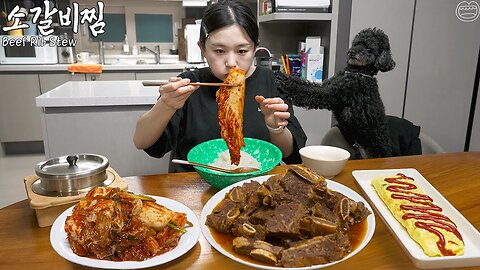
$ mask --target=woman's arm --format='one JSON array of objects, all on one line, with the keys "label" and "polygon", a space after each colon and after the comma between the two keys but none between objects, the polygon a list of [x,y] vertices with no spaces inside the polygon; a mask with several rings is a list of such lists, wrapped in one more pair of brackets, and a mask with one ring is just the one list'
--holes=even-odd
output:
[{"label": "woman's arm", "polygon": [[288,127],[283,127],[285,128],[282,128],[280,133],[275,133],[270,130],[269,130],[271,142],[279,147],[282,152],[283,157],[287,157],[291,155],[293,151],[294,148],[293,143],[293,136]]},{"label": "woman's arm", "polygon": [[259,104],[265,119],[265,123],[269,131],[270,137],[271,142],[277,146],[282,152],[283,157],[288,157],[293,152],[294,148],[294,143],[293,136],[289,129],[285,127],[288,125],[288,118],[290,117],[290,113],[288,111],[288,104],[285,104],[281,98],[267,98],[267,99],[262,96],[256,96],[255,99]]},{"label": "woman's arm", "polygon": [[136,128],[133,139],[135,145],[137,149],[143,149],[147,148],[155,143],[161,135],[165,129],[168,123],[177,109],[170,107],[163,102],[161,97],[154,106],[148,111],[138,120],[136,124]]},{"label": "woman's arm", "polygon": [[144,149],[154,144],[160,137],[164,131],[170,120],[176,111],[184,106],[186,100],[198,87],[187,85],[190,81],[188,78],[184,79],[177,77],[173,77],[168,84],[164,85],[159,89],[160,97],[154,106],[137,121],[136,128],[133,139],[135,145],[137,149]]}]

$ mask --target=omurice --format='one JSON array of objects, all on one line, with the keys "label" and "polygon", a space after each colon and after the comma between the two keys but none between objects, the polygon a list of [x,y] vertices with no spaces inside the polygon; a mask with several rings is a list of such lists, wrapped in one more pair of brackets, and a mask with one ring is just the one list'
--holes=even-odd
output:
[{"label": "omurice", "polygon": [[400,173],[393,176],[382,176],[374,178],[371,183],[379,196],[396,219],[407,231],[414,241],[420,245],[427,256],[453,256],[462,255],[464,251],[464,244],[463,239],[455,223],[442,213],[442,208],[433,203],[433,199],[423,192],[421,188],[415,183],[414,179]]}]

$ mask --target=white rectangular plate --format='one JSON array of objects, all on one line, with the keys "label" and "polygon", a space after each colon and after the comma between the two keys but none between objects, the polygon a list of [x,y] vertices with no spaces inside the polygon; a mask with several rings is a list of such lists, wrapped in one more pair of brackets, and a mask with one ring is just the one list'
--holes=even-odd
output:
[{"label": "white rectangular plate", "polygon": [[[383,221],[408,255],[417,268],[430,269],[458,267],[480,266],[480,234],[470,222],[443,197],[417,170],[409,168],[409,169],[368,170],[356,170],[351,173],[371,204],[376,210]],[[376,192],[370,182],[377,176],[390,176],[395,175],[401,173],[413,178],[423,191],[434,200],[432,201],[443,209],[443,213],[451,219],[456,224],[459,231],[462,235],[465,245],[464,254],[459,256],[431,257],[425,255],[422,248],[411,238],[405,229],[393,216]]]}]

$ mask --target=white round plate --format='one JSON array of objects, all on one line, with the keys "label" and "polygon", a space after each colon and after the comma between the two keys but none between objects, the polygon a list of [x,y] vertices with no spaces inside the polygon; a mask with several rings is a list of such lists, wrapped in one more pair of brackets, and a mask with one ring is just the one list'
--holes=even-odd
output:
[{"label": "white round plate", "polygon": [[[205,225],[206,221],[206,217],[210,214],[220,201],[224,199],[226,193],[230,191],[234,187],[239,186],[252,181],[256,181],[263,184],[271,175],[266,175],[249,179],[236,183],[225,188],[218,192],[207,202],[202,211],[200,219],[201,227],[203,234],[209,243],[217,250],[224,255],[237,262],[256,268],[272,270],[278,270],[278,267],[261,265],[242,260],[242,259],[233,255],[217,243],[214,239],[207,225]],[[366,200],[357,193],[346,186],[330,180],[326,180],[328,188],[341,193],[355,201],[362,201],[371,213],[367,218],[368,226],[365,237],[358,247],[349,254],[340,260],[326,264],[316,265],[307,267],[293,268],[279,268],[282,269],[300,269],[304,270],[311,269],[319,269],[328,267],[346,260],[361,251],[368,243],[372,237],[375,229],[375,218],[371,207]]]},{"label": "white round plate", "polygon": [[50,232],[50,241],[52,246],[57,253],[68,261],[85,266],[108,269],[136,269],[150,267],[160,265],[171,261],[181,256],[191,249],[198,241],[200,233],[199,221],[193,211],[183,204],[174,200],[162,197],[147,195],[156,199],[156,203],[164,206],[176,212],[184,212],[187,216],[187,220],[193,224],[193,226],[186,228],[187,232],[181,238],[177,247],[170,251],[143,261],[112,261],[88,258],[76,255],[72,250],[68,241],[64,226],[67,216],[71,215],[73,206],[64,211],[55,221]]}]

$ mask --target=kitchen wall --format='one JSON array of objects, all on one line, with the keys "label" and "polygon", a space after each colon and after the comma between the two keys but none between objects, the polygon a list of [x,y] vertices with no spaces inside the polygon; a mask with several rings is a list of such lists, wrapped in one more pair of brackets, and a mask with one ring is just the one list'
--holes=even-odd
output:
[{"label": "kitchen wall", "polygon": [[[181,1],[164,1],[144,0],[140,1],[124,0],[103,0],[106,7],[104,13],[114,13],[125,14],[126,24],[126,31],[130,47],[136,44],[137,46],[144,45],[152,49],[155,45],[160,44],[161,52],[167,54],[173,45],[177,46],[177,30],[182,27],[182,21],[186,16],[186,11]],[[172,15],[173,31],[174,37],[173,42],[164,42],[160,43],[146,42],[141,43],[136,41],[135,14],[167,14]],[[79,42],[76,48],[76,52],[84,51],[88,51],[92,53],[98,53],[98,43],[90,41],[87,29],[80,29],[79,33],[75,34],[75,38],[77,38]],[[122,42],[107,42],[105,54],[118,54],[122,53]],[[80,10],[86,7],[96,7],[98,0],[79,0],[75,1],[80,5]],[[201,8],[192,8],[196,10]]]},{"label": "kitchen wall", "polygon": [[414,0],[405,0],[401,1],[393,0],[361,0],[357,1],[352,1],[352,5],[350,35],[350,44],[356,34],[366,27],[377,27],[382,29],[389,37],[393,59],[397,62],[395,68],[391,71],[384,73],[380,72],[377,76],[380,91],[385,107],[387,114],[402,117],[403,113],[403,102],[406,84],[408,64],[412,27],[414,4]]},{"label": "kitchen wall", "polygon": [[[422,130],[433,138],[448,152],[454,152],[478,149],[478,142],[473,136],[478,134],[479,119],[474,119],[473,130],[469,130],[469,118],[480,115],[478,103],[475,113],[471,109],[475,96],[475,77],[480,75],[477,67],[479,58],[480,34],[480,19],[469,21],[462,21],[456,11],[461,4],[470,4],[465,1],[459,0],[360,0],[352,2],[351,29],[351,38],[364,27],[379,27],[389,35],[393,57],[398,64],[392,72],[378,74],[380,92],[388,114],[404,117],[420,126]],[[467,139],[471,131],[473,140],[469,146]],[[479,1],[470,1],[471,5]]]},{"label": "kitchen wall", "polygon": [[[168,54],[173,45],[178,49],[178,29],[183,27],[186,18],[190,21],[201,18],[205,7],[182,7],[182,0],[101,0],[106,5],[104,13],[112,13],[125,14],[126,20],[126,31],[131,48],[135,43],[137,47],[144,45],[152,49],[155,45],[159,44],[162,54]],[[136,42],[135,18],[134,17],[135,14],[171,14],[173,18],[173,29],[174,38],[173,42],[158,43],[140,42]],[[86,29],[84,29],[75,35],[79,42],[76,48],[76,52],[87,51],[94,53],[98,53],[98,43],[90,41]],[[122,53],[122,42],[108,42],[106,45],[106,54],[117,54]],[[80,10],[87,7],[96,7],[98,0],[75,0],[80,6]],[[256,0],[244,0],[252,9],[256,15],[257,4]]]}]

